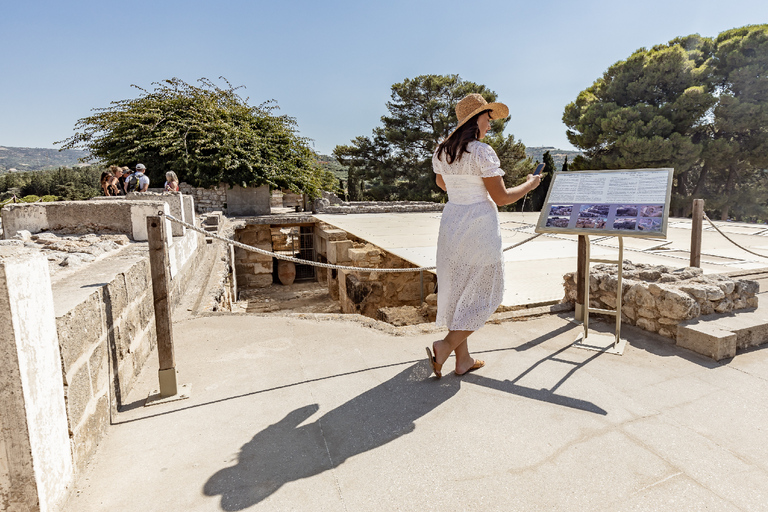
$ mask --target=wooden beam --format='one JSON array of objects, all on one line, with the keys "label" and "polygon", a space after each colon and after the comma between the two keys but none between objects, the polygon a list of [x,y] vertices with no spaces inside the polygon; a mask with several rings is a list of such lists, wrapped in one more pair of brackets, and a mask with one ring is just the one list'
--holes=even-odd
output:
[{"label": "wooden beam", "polygon": [[585,291],[585,276],[587,272],[587,268],[588,264],[587,259],[587,238],[583,235],[578,235],[577,265],[577,270],[575,278],[576,282],[576,321],[583,321],[583,315]]},{"label": "wooden beam", "polygon": [[164,397],[176,395],[177,391],[175,372],[175,361],[170,299],[170,278],[168,249],[166,243],[166,229],[165,220],[158,216],[147,216],[147,223],[148,240],[154,303],[155,319],[160,377],[160,394]]},{"label": "wooden beam", "polygon": [[694,199],[693,203],[692,224],[691,244],[690,253],[690,267],[700,267],[702,236],[702,229],[704,210],[704,199]]}]

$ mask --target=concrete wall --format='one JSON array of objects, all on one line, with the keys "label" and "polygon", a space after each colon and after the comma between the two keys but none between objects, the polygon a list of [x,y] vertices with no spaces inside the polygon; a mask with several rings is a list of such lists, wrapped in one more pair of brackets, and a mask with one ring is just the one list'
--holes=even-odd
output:
[{"label": "concrete wall", "polygon": [[271,198],[269,187],[265,186],[244,188],[239,186],[235,186],[227,189],[227,214],[231,216],[250,216],[268,214],[271,212],[270,202]]},{"label": "concrete wall", "polygon": [[[170,214],[176,218],[186,222],[195,222],[186,219],[194,219],[194,215],[187,217],[187,209],[184,205],[184,196],[178,192],[163,192],[159,193],[153,192],[130,192],[125,196],[125,200],[156,201],[162,201],[168,204]],[[181,224],[171,222],[171,232],[172,236],[177,237],[183,236],[187,229]],[[191,196],[189,199],[192,200]]]},{"label": "concrete wall", "polygon": [[[146,216],[155,215],[160,211],[170,212],[166,203],[161,201],[149,201],[143,202],[123,200],[100,200],[98,201],[70,201],[8,205],[2,209],[3,239],[11,239],[20,229],[35,233],[43,231],[58,231],[76,233],[88,233],[107,234],[122,233],[137,241],[147,241]],[[172,230],[169,220],[166,226],[170,238]]]},{"label": "concrete wall", "polygon": [[73,479],[73,464],[67,427],[60,358],[47,260],[40,254],[19,254],[17,249],[17,255],[0,259],[0,411],[0,510],[39,511],[56,510]]}]

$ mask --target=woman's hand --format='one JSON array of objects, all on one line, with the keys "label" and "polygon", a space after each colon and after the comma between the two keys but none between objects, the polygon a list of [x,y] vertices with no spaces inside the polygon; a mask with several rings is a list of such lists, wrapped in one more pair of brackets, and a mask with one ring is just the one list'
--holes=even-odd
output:
[{"label": "woman's hand", "polygon": [[529,191],[533,190],[538,187],[541,182],[541,174],[537,175],[532,174],[528,174],[527,177],[526,184],[530,187]]}]

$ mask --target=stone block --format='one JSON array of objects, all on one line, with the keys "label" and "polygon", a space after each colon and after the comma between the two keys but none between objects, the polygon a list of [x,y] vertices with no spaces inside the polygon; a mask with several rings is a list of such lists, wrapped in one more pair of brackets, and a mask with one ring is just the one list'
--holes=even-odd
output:
[{"label": "stone block", "polygon": [[608,309],[615,309],[616,307],[616,299],[615,295],[605,294],[600,294],[599,299],[606,305]]},{"label": "stone block", "polygon": [[736,352],[737,340],[736,334],[730,331],[722,329],[707,323],[697,323],[686,325],[682,324],[678,326],[677,331],[676,342],[678,346],[685,348],[719,361],[719,360],[735,356]]},{"label": "stone block", "polygon": [[654,320],[650,318],[641,317],[637,319],[637,320],[635,325],[647,331],[653,332],[657,332],[659,328],[658,323]]},{"label": "stone block", "polygon": [[716,322],[719,328],[730,331],[736,334],[737,338],[737,348],[744,348],[761,345],[768,343],[768,322],[762,314],[756,311],[748,311],[720,317],[713,317],[712,321]]},{"label": "stone block", "polygon": [[395,326],[414,325],[427,322],[428,320],[421,308],[410,306],[402,306],[398,307],[389,307],[379,308],[377,314],[377,319],[388,323]]},{"label": "stone block", "polygon": [[340,241],[329,242],[327,253],[328,262],[334,264],[343,264],[349,262],[349,251],[353,246],[352,240],[342,240]]},{"label": "stone block", "polygon": [[759,284],[757,281],[749,280],[739,280],[737,283],[736,288],[740,294],[742,294],[747,297],[751,297],[759,292]]},{"label": "stone block", "polygon": [[66,403],[68,412],[68,416],[71,428],[79,423],[92,397],[91,379],[89,370],[87,364],[83,364],[72,374],[67,373],[66,378],[67,386],[65,390]]},{"label": "stone block", "polygon": [[[660,327],[658,331],[658,334],[675,340],[676,334],[672,327],[668,326],[666,327]],[[671,328],[666,328],[669,327]]]},{"label": "stone block", "polygon": [[638,308],[636,313],[638,317],[653,318],[654,318],[659,315],[655,309],[656,308]]},{"label": "stone block", "polygon": [[97,401],[94,413],[87,418],[73,433],[73,456],[75,467],[80,471],[84,470],[95,451],[100,441],[103,437],[109,423],[109,403],[107,395],[103,395]]},{"label": "stone block", "polygon": [[728,313],[732,311],[734,305],[732,300],[726,298],[722,300],[717,304],[716,304],[714,308],[716,313]]},{"label": "stone block", "polygon": [[127,294],[131,301],[135,300],[145,294],[147,290],[151,290],[151,278],[150,267],[148,257],[137,261],[137,262],[124,272],[124,277],[126,286]]},{"label": "stone block", "polygon": [[86,299],[66,314],[56,319],[56,323],[59,339],[59,344],[65,373],[74,362],[84,354],[90,352],[92,346],[97,343],[106,333],[106,320],[102,310],[102,290],[97,290]]},{"label": "stone block", "polygon": [[677,319],[689,319],[700,315],[700,305],[689,295],[682,291],[670,288],[666,288],[661,294],[657,306],[659,311],[663,311],[665,316]]},{"label": "stone block", "polygon": [[245,276],[245,287],[261,288],[269,286],[273,283],[273,279],[272,274],[257,274]]},{"label": "stone block", "polygon": [[637,314],[636,309],[629,305],[623,305],[622,308],[622,314],[623,318],[629,319],[631,324],[634,324],[637,318]]},{"label": "stone block", "polygon": [[106,287],[104,291],[104,302],[105,312],[107,316],[107,323],[112,323],[116,319],[120,317],[127,306],[129,301],[124,274],[118,274]]},{"label": "stone block", "polygon": [[88,362],[89,372],[91,379],[91,386],[94,394],[98,394],[108,386],[109,377],[107,352],[105,343],[99,343],[95,348]]},{"label": "stone block", "polygon": [[347,239],[347,232],[343,230],[339,229],[329,229],[325,230],[320,230],[319,233],[320,237],[329,241],[339,241]]},{"label": "stone block", "polygon": [[709,285],[705,285],[707,296],[707,300],[712,301],[717,301],[722,299],[726,296],[724,292],[719,286]]}]

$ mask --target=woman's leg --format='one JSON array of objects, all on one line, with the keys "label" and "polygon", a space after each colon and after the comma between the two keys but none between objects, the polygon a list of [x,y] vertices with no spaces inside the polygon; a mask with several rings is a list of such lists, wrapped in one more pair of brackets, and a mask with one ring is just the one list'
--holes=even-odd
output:
[{"label": "woman's leg", "polygon": [[436,362],[441,365],[447,360],[451,352],[455,352],[456,357],[455,370],[457,374],[461,374],[465,373],[475,364],[475,360],[471,356],[468,349],[467,339],[474,331],[449,331],[448,335],[442,340],[436,341],[433,346]]},{"label": "woman's leg", "polygon": [[448,335],[442,340],[436,341],[433,345],[433,349],[435,353],[435,359],[438,364],[444,364],[452,352],[453,352],[459,347],[463,345],[464,348],[461,354],[457,353],[457,366],[459,362],[459,357],[465,357],[464,352],[466,352],[466,356],[469,356],[466,341],[473,331],[449,331]]}]

